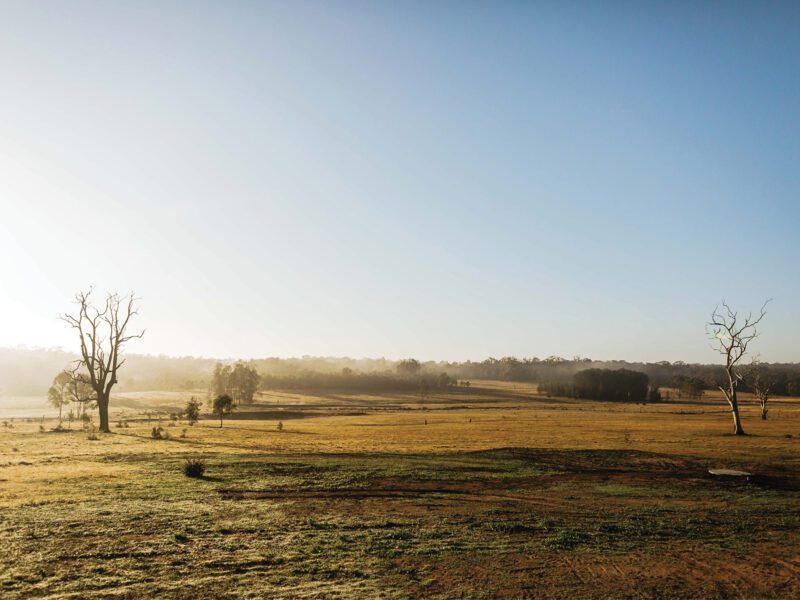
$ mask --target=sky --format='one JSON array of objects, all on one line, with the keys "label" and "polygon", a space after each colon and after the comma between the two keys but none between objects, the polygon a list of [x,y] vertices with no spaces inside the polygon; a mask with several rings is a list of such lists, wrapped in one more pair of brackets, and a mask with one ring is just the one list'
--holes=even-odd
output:
[{"label": "sky", "polygon": [[74,348],[73,333],[58,319],[79,289],[136,291],[146,336],[129,347],[130,352],[238,358],[305,355],[459,360],[506,356],[581,356],[599,359],[715,361],[703,324],[721,299],[747,313],[773,297],[754,349],[765,361],[800,361],[800,42],[800,5],[763,2],[224,2],[3,0],[0,11],[0,344]]}]

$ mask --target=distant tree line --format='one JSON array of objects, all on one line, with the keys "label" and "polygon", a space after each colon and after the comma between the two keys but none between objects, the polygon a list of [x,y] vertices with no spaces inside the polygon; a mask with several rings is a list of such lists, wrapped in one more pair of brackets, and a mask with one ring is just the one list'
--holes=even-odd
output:
[{"label": "distant tree line", "polygon": [[[682,384],[688,378],[701,383],[703,390],[715,389],[726,374],[720,364],[694,364],[664,361],[651,363],[616,361],[596,361],[578,357],[570,359],[553,356],[544,359],[509,357],[460,362],[405,360],[418,365],[415,376],[435,377],[443,372],[456,381],[499,380],[539,383],[571,383],[576,372],[592,368],[615,369],[625,368],[647,374],[652,386],[681,389],[680,395],[697,394],[698,386],[688,387]],[[120,391],[169,390],[198,390],[210,388],[218,360],[192,357],[145,356],[129,354],[116,389]],[[0,396],[44,394],[50,386],[54,375],[78,358],[76,354],[61,350],[0,348]],[[297,358],[271,358],[246,361],[246,365],[256,370],[261,377],[273,377],[277,380],[306,379],[309,372],[339,376],[345,368],[357,374],[397,375],[400,362],[387,359],[361,359],[322,357],[301,357]],[[773,364],[766,365],[775,381],[771,389],[772,395],[800,395],[800,363]],[[742,390],[751,391],[747,382],[742,382]]]},{"label": "distant tree line", "polygon": [[550,396],[559,396],[613,402],[636,402],[657,401],[661,399],[658,388],[649,384],[649,378],[647,374],[627,369],[606,369],[592,368],[575,373],[571,383],[555,382],[543,383],[539,385],[539,391]]},{"label": "distant tree line", "polygon": [[[623,361],[595,361],[577,357],[571,360],[558,357],[520,359],[511,356],[499,359],[492,358],[479,362],[450,363],[445,368],[447,373],[460,380],[479,379],[533,382],[545,386],[549,384],[560,384],[569,390],[575,373],[594,368],[609,369],[627,369],[647,374],[652,387],[675,388],[681,397],[700,398],[705,390],[716,390],[725,377],[724,366],[712,364],[691,364],[680,361],[673,362],[639,363]],[[800,396],[800,363],[776,363],[761,365],[767,369],[771,382],[771,394],[779,396]],[[751,382],[746,378],[741,384],[744,391],[754,392]],[[423,362],[423,369],[428,367]]]},{"label": "distant tree line", "polygon": [[672,386],[677,392],[679,397],[698,400],[702,397],[705,391],[709,386],[703,379],[694,376],[680,375],[675,375]]},{"label": "distant tree line", "polygon": [[276,376],[268,375],[261,377],[261,390],[278,390],[316,392],[367,393],[396,392],[419,393],[424,399],[431,391],[447,389],[458,384],[446,372],[433,375],[406,372],[359,373],[346,368],[338,373],[321,373],[313,371],[306,371],[291,375]]}]

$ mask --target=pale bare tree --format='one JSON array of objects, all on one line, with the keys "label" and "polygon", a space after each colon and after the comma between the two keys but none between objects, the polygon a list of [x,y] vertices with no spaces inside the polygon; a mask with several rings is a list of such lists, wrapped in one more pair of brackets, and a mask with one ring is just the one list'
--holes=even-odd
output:
[{"label": "pale bare tree", "polygon": [[725,359],[725,380],[718,387],[723,392],[730,407],[734,422],[734,434],[739,435],[744,435],[740,417],[737,390],[743,376],[738,365],[747,352],[748,346],[758,335],[757,326],[766,314],[765,308],[769,300],[762,307],[759,314],[756,318],[750,312],[746,317],[742,318],[723,301],[721,307],[717,306],[712,313],[711,320],[707,323],[706,330],[715,344],[715,348]]},{"label": "pale bare tree", "polygon": [[775,383],[775,379],[774,372],[768,367],[757,360],[753,360],[746,370],[744,374],[746,380],[755,395],[759,401],[762,420],[767,420],[767,415],[768,411],[767,404],[772,388]]},{"label": "pale bare tree", "polygon": [[132,293],[124,297],[114,293],[107,294],[104,304],[96,307],[92,301],[93,287],[87,292],[78,292],[75,297],[78,312],[74,315],[66,314],[60,317],[78,332],[81,358],[76,363],[75,376],[90,386],[96,395],[100,423],[99,428],[102,432],[110,432],[108,414],[111,389],[117,382],[117,373],[126,360],[120,356],[127,341],[143,337],[144,331],[134,334],[128,334],[127,329],[132,317],[138,314],[135,297]]},{"label": "pale bare tree", "polygon": [[89,378],[87,374],[79,372],[82,364],[79,360],[72,370],[68,371],[70,381],[66,391],[70,401],[77,404],[77,418],[81,419],[86,414],[88,409],[93,409],[96,405],[96,393],[88,382]]}]

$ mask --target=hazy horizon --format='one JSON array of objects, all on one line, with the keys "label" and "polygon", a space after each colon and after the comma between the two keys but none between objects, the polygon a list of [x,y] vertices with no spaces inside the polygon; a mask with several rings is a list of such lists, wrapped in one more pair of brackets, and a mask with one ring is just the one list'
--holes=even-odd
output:
[{"label": "hazy horizon", "polygon": [[716,362],[703,326],[719,300],[747,313],[774,297],[752,352],[766,361],[797,362],[800,292],[794,257],[800,256],[800,178],[800,8],[786,5],[762,12],[757,4],[730,11],[723,5],[587,5],[580,12],[559,4],[458,4],[184,3],[10,2],[0,6],[0,72],[4,86],[0,116],[0,253],[0,346],[76,347],[73,332],[57,319],[79,289],[136,291],[146,336],[129,344],[129,353],[242,358],[272,356],[416,357],[421,360],[479,360],[491,356],[580,356],[610,360]]},{"label": "hazy horizon", "polygon": [[[241,356],[203,355],[127,352],[125,356],[152,359],[178,360],[217,361],[225,363],[270,360],[274,359],[283,361],[324,360],[337,361],[341,360],[360,361],[384,361],[395,363],[409,359],[415,359],[423,363],[478,363],[492,359],[497,360],[512,358],[522,361],[527,360],[538,360],[543,362],[551,358],[561,359],[568,362],[588,360],[595,363],[632,363],[655,364],[665,362],[674,364],[683,363],[690,365],[694,364],[708,366],[717,365],[721,362],[713,357],[707,361],[691,361],[680,359],[671,360],[664,359],[650,360],[600,356],[562,355],[551,354],[539,355],[519,355],[503,354],[469,357],[462,359],[454,359],[406,355],[401,356],[315,355],[263,355]],[[79,358],[78,350],[60,346],[47,347],[19,344],[14,346],[0,346],[0,351],[60,353],[69,354]],[[757,355],[759,360],[766,364],[800,364],[799,360],[781,361],[763,361],[761,355]]]}]

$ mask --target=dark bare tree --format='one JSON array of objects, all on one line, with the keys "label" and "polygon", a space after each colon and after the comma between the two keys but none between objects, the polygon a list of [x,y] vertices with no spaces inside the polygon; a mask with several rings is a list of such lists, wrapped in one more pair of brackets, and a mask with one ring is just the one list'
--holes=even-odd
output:
[{"label": "dark bare tree", "polygon": [[762,420],[767,420],[767,416],[768,410],[767,405],[772,389],[776,382],[775,375],[769,367],[761,363],[757,360],[753,360],[745,371],[745,380],[759,401],[760,407],[760,412]]},{"label": "dark bare tree", "polygon": [[141,338],[145,331],[133,334],[127,332],[131,319],[137,314],[136,299],[132,293],[124,297],[114,293],[108,293],[103,305],[95,306],[92,300],[93,287],[87,292],[78,292],[74,298],[78,308],[75,315],[63,314],[62,319],[78,332],[81,358],[76,361],[75,377],[89,385],[96,395],[100,422],[99,429],[103,432],[110,432],[108,411],[112,387],[117,383],[117,373],[126,361],[121,355],[126,343],[132,339]]},{"label": "dark bare tree", "polygon": [[755,317],[750,313],[743,319],[724,302],[715,308],[706,327],[707,332],[715,344],[715,348],[725,359],[725,379],[717,386],[723,392],[730,407],[734,422],[734,434],[739,435],[744,435],[740,416],[737,389],[744,376],[738,365],[746,353],[749,345],[758,335],[757,326],[766,314],[765,308],[769,300],[761,307],[759,315]]}]

